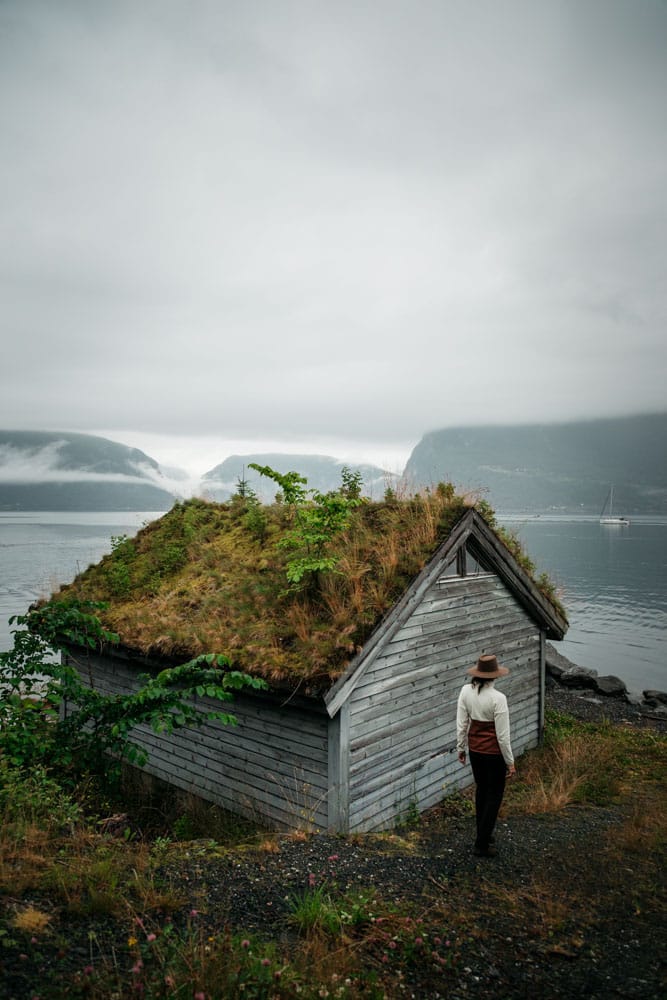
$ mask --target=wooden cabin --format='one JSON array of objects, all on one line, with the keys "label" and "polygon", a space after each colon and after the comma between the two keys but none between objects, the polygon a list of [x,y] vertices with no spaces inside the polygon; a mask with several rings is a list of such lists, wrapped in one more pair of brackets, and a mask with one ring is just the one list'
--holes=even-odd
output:
[{"label": "wooden cabin", "polygon": [[[457,696],[479,654],[493,652],[512,673],[496,683],[508,695],[514,754],[539,744],[544,726],[545,640],[562,639],[568,624],[558,603],[548,598],[477,509],[463,506],[428,558],[361,643],[346,647],[336,670],[313,677],[283,674],[263,693],[239,694],[229,707],[239,722],[235,727],[208,722],[203,728],[158,735],[146,728],[135,735],[150,753],[144,770],[186,791],[273,827],[352,832],[385,830],[441,801],[446,795],[473,782],[471,770],[457,761],[455,721]],[[155,632],[150,644],[139,650],[139,635],[124,636],[123,623],[130,616],[121,599],[111,626],[120,633],[121,647],[88,657],[83,675],[95,687],[110,694],[126,693],[138,684],[138,675],[165,664],[160,653],[165,637]],[[73,584],[75,596],[103,597],[89,576],[93,567]],[[197,610],[183,607],[184,629],[198,635]],[[252,658],[244,660],[240,648],[232,658],[251,671]],[[266,665],[270,654],[254,651],[255,662]],[[178,580],[172,581],[169,599],[178,601]],[[222,574],[219,586],[234,587]],[[281,644],[293,650],[297,640]]]}]

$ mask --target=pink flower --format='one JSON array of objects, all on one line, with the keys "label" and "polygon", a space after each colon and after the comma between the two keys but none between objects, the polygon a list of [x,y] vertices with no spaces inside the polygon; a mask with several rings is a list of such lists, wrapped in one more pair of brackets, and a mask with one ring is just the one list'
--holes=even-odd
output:
[{"label": "pink flower", "polygon": [[151,933],[147,935],[147,941],[149,942],[153,942],[157,939],[155,938],[157,937],[155,933]]},{"label": "pink flower", "polygon": [[262,958],[261,965],[265,967],[266,967],[270,965],[270,961],[268,958],[264,958],[263,960]]},{"label": "pink flower", "polygon": [[203,991],[199,991],[194,994],[194,1000],[206,1000],[206,996],[204,992]]},{"label": "pink flower", "polygon": [[241,947],[247,950],[250,946],[250,942],[248,939],[244,939],[241,943]]},{"label": "pink flower", "polygon": [[141,959],[139,959],[132,968],[132,972],[135,974],[139,974],[143,968],[143,963]]},{"label": "pink flower", "polygon": [[83,971],[84,975],[89,975],[93,973],[94,969],[95,968],[91,965],[87,965],[84,969]]},{"label": "pink flower", "polygon": [[309,886],[312,887],[314,886],[316,882],[316,878],[315,874],[311,872],[310,874],[309,872]]},{"label": "pink flower", "polygon": [[170,988],[172,988],[175,984],[175,982],[174,978],[170,975],[166,975],[164,978],[165,985]]},{"label": "pink flower", "polygon": [[441,939],[438,937],[434,937],[434,939],[433,940],[435,945],[438,946],[441,944]]},{"label": "pink flower", "polygon": [[420,936],[416,937],[414,942],[416,946],[420,947],[423,943],[423,940]]},{"label": "pink flower", "polygon": [[328,860],[331,861],[335,861],[339,860],[339,855],[335,854],[329,856]]},{"label": "pink flower", "polygon": [[396,949],[397,945],[395,941],[393,940],[389,942],[388,947],[393,950]]},{"label": "pink flower", "polygon": [[190,912],[190,916],[193,917],[197,917],[199,914],[198,910],[194,909],[193,908]]},{"label": "pink flower", "polygon": [[390,960],[389,959],[387,954],[383,954],[382,958],[382,962],[385,963],[386,963]]}]

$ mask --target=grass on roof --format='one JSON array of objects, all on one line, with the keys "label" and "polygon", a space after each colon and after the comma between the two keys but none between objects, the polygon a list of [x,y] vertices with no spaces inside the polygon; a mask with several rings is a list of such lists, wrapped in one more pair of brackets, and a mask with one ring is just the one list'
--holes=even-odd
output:
[{"label": "grass on roof", "polygon": [[[473,502],[455,495],[451,485],[442,485],[406,500],[391,497],[382,503],[366,501],[351,513],[348,528],[331,539],[327,553],[336,558],[335,570],[311,575],[302,589],[289,589],[286,577],[287,551],[280,545],[292,526],[293,511],[286,503],[258,508],[252,498],[236,497],[224,505],[193,499],[175,505],[166,515],[144,527],[134,538],[113,538],[112,552],[53,597],[106,601],[109,607],[100,614],[104,625],[119,634],[124,648],[148,656],[164,656],[182,661],[203,653],[222,653],[230,657],[235,667],[274,682],[301,681],[305,690],[327,686],[338,676]],[[494,517],[484,502],[476,506],[489,521]]]}]

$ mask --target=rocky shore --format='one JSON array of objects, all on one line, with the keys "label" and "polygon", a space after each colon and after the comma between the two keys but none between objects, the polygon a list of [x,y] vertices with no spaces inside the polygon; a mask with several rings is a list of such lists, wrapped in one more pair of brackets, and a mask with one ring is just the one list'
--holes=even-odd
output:
[{"label": "rocky shore", "polygon": [[600,721],[604,719],[615,722],[623,722],[637,726],[649,726],[667,732],[667,692],[649,689],[638,691],[629,690],[624,681],[613,675],[600,675],[597,671],[577,665],[557,651],[551,644],[546,643],[547,706],[590,721]]}]

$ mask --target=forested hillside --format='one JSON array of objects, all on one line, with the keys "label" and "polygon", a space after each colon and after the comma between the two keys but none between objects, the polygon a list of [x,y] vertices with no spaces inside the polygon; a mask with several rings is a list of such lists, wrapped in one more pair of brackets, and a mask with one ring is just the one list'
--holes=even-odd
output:
[{"label": "forested hillside", "polygon": [[643,416],[543,425],[461,427],[435,431],[426,434],[412,452],[404,472],[410,484],[425,486],[445,479],[450,480],[459,488],[483,491],[497,511],[570,512],[599,513],[611,485],[615,491],[615,507],[618,513],[667,513],[667,413]]},{"label": "forested hillside", "polygon": [[0,431],[0,510],[168,510],[175,499],[162,475],[157,462],[141,451],[98,436],[82,434],[35,431]]},{"label": "forested hillside", "polygon": [[[239,480],[244,479],[263,502],[272,503],[277,490],[276,485],[248,467],[252,463],[270,467],[281,473],[295,471],[307,478],[309,487],[324,492],[339,489],[343,463],[329,456],[313,455],[267,453],[261,454],[232,455],[202,477],[201,493],[215,501],[225,501],[237,490]],[[350,463],[353,471],[362,473],[363,494],[380,500],[387,486],[392,485],[395,477],[377,466],[371,465]]]}]

